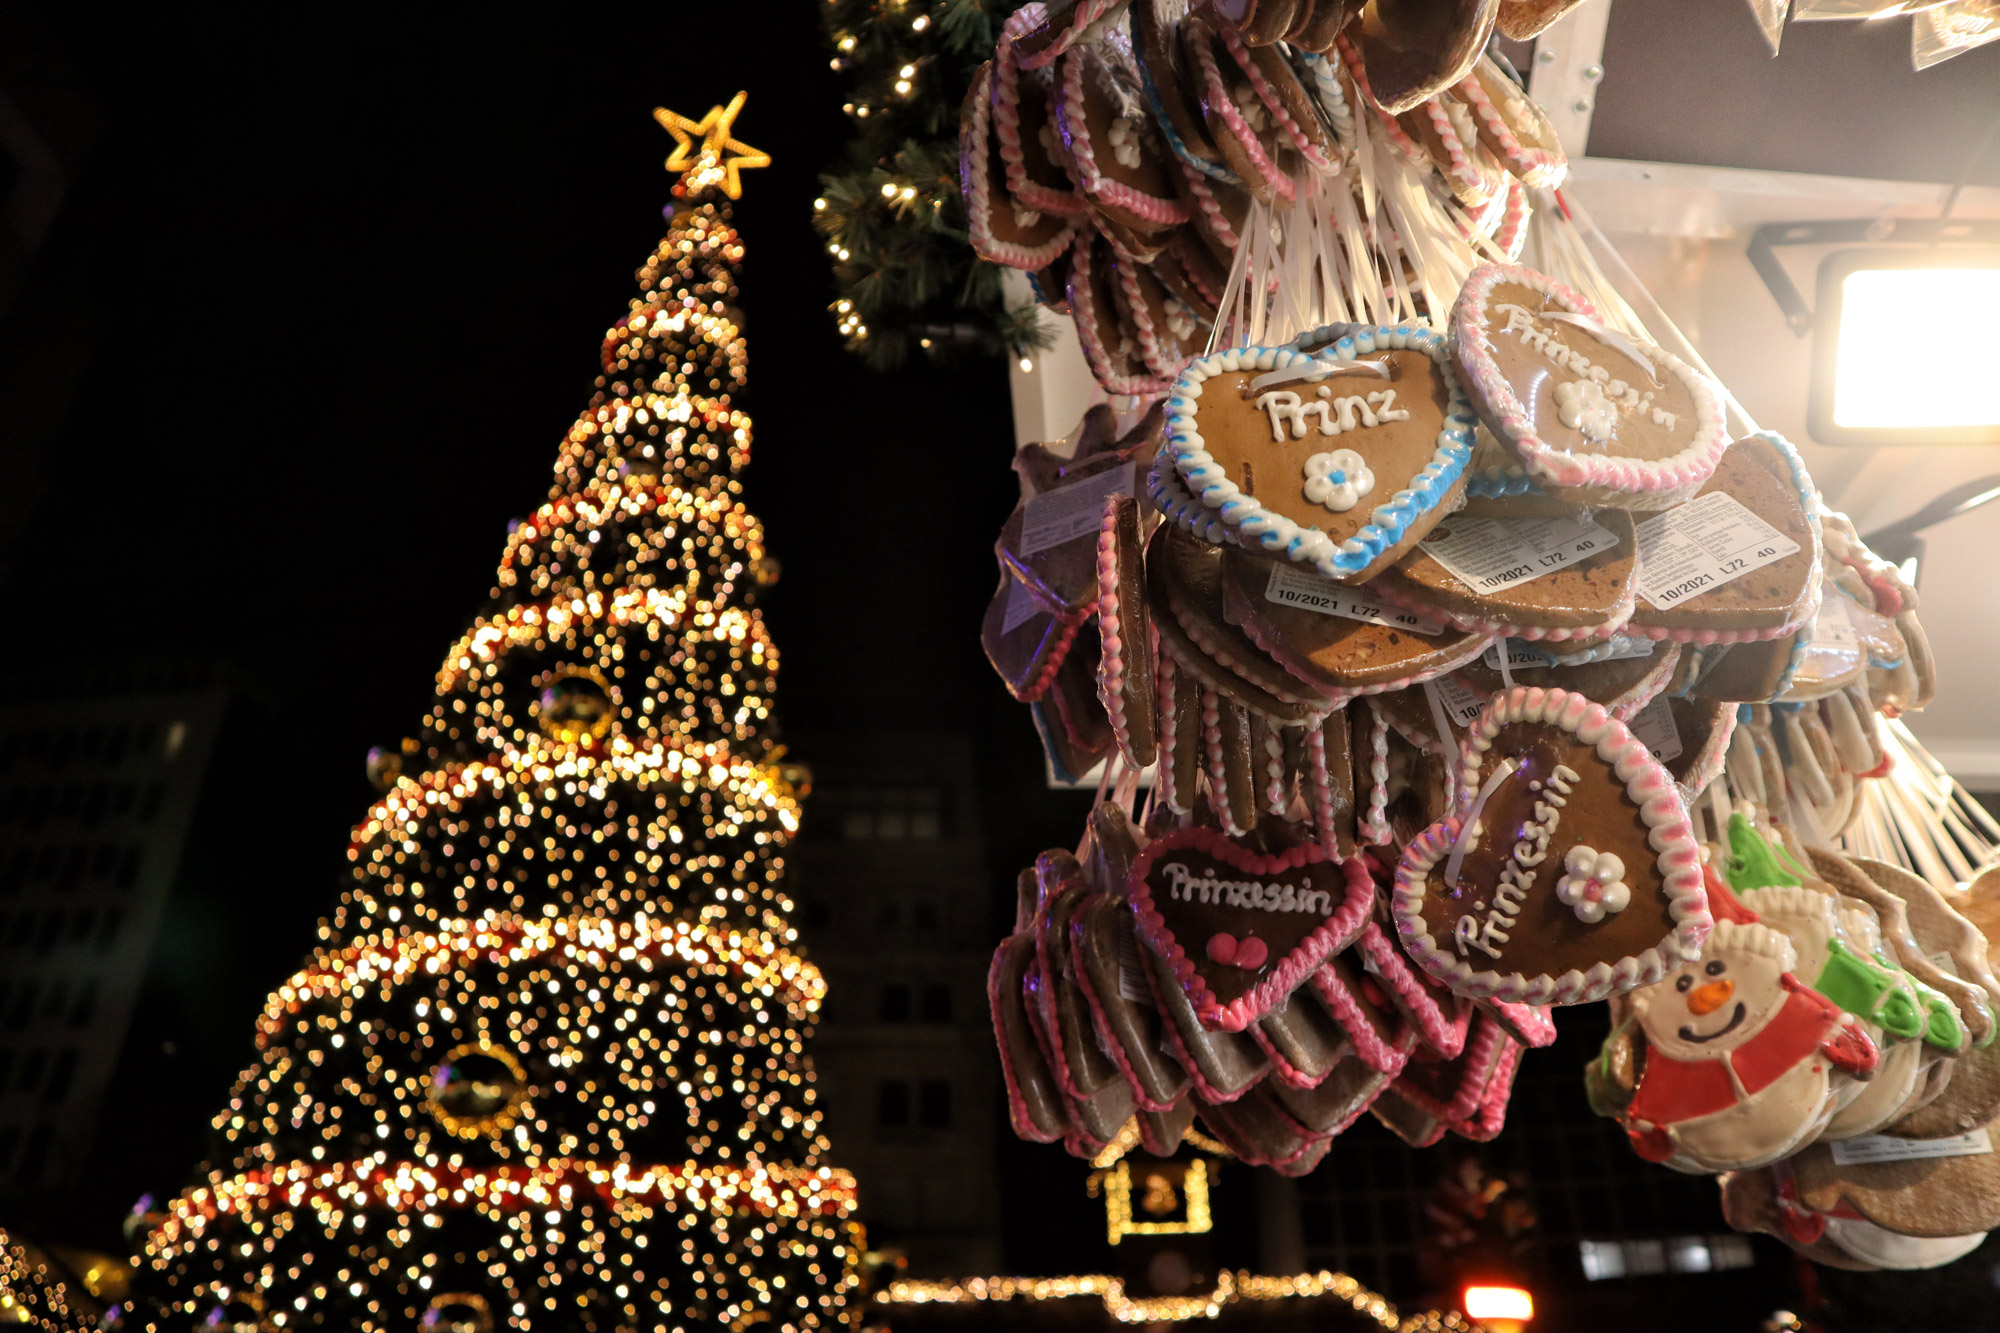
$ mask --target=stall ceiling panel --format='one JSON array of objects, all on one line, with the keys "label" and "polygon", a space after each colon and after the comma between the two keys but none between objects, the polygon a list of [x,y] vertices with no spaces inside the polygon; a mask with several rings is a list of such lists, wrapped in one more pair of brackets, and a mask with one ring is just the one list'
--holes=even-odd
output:
[{"label": "stall ceiling panel", "polygon": [[[1791,23],[1784,32],[1781,53],[1773,59],[1745,0],[1615,0],[1602,56],[1605,74],[1591,125],[1588,150],[1593,156],[1911,181],[1955,181],[2000,114],[2000,43],[1993,43],[1920,73],[1910,65],[1910,20]],[[1989,142],[1970,182],[2000,186],[2000,144]]]}]

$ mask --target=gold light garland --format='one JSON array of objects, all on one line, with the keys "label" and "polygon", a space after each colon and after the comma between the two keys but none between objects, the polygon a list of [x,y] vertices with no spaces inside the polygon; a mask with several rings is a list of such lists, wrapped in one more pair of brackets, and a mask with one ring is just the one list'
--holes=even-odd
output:
[{"label": "gold light garland", "polygon": [[1348,1275],[1329,1271],[1285,1277],[1265,1276],[1226,1270],[1219,1275],[1213,1292],[1192,1296],[1135,1298],[1126,1294],[1122,1279],[1102,1274],[1045,1278],[974,1278],[939,1281],[896,1281],[876,1293],[875,1302],[885,1306],[1020,1301],[1027,1304],[1095,1297],[1101,1300],[1107,1312],[1123,1323],[1174,1323],[1215,1318],[1230,1304],[1335,1297],[1394,1333],[1471,1333],[1476,1327],[1455,1313],[1430,1311],[1403,1319],[1392,1303]]}]

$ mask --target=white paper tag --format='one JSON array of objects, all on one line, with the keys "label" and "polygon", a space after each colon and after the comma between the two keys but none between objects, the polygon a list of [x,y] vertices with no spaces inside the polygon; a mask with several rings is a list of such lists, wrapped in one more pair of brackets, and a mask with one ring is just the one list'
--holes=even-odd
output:
[{"label": "white paper tag", "polygon": [[1440,622],[1404,610],[1308,571],[1289,565],[1273,565],[1265,594],[1266,600],[1278,604],[1402,630],[1421,635],[1434,636],[1442,632],[1444,626]]},{"label": "white paper tag", "polygon": [[1510,638],[1495,643],[1487,648],[1480,659],[1489,669],[1500,670],[1503,648],[1506,654],[1506,664],[1509,669],[1518,668],[1545,667],[1551,665],[1549,658],[1527,646],[1525,641]]},{"label": "white paper tag", "polygon": [[1016,578],[1011,579],[1003,612],[1002,633],[1009,633],[1032,618],[1036,613],[1048,610],[1022,581]]},{"label": "white paper tag", "polygon": [[1853,624],[1847,613],[1848,598],[1831,585],[1826,585],[1823,590],[1821,609],[1813,625],[1812,642],[1814,647],[1842,648],[1858,651],[1858,638]]},{"label": "white paper tag", "polygon": [[1628,724],[1629,730],[1649,751],[1655,760],[1664,763],[1679,757],[1683,752],[1684,746],[1676,725],[1668,699],[1663,695],[1654,697]]},{"label": "white paper tag", "polygon": [[1640,564],[1638,591],[1654,607],[1666,609],[1735,580],[1763,566],[1798,552],[1799,546],[1724,492],[1715,492],[1641,522],[1637,529]]},{"label": "white paper tag", "polygon": [[1468,728],[1484,709],[1486,704],[1462,682],[1446,675],[1425,683],[1424,688],[1431,698],[1441,705],[1452,723],[1462,728]]},{"label": "white paper tag", "polygon": [[1105,498],[1113,494],[1133,495],[1136,464],[1127,463],[1029,499],[1023,517],[1020,553],[1025,557],[1099,531],[1101,527]]},{"label": "white paper tag", "polygon": [[1829,1143],[1835,1165],[1848,1165],[1990,1154],[1994,1151],[1987,1128],[1982,1128],[1965,1134],[1939,1139],[1908,1139],[1884,1135],[1866,1135]]},{"label": "white paper tag", "polygon": [[1447,536],[1435,532],[1420,544],[1423,550],[1474,591],[1488,593],[1554,573],[1596,552],[1614,548],[1618,541],[1612,533],[1587,519],[1567,516],[1542,519],[1508,519],[1450,518],[1440,526]]}]

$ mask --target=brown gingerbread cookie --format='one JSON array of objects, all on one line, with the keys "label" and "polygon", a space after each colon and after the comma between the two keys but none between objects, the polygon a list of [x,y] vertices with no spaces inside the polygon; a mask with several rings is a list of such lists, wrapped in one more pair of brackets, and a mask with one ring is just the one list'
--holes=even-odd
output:
[{"label": "brown gingerbread cookie", "polygon": [[1819,1142],[1803,1149],[1788,1163],[1801,1203],[1818,1212],[1835,1213],[1844,1204],[1870,1222],[1905,1236],[1936,1239],[2000,1228],[2000,1155],[1991,1150],[1965,1155],[1904,1160],[1839,1163],[1840,1147]]},{"label": "brown gingerbread cookie", "polygon": [[[1249,194],[1268,204],[1295,199],[1297,189],[1291,174],[1293,151],[1282,126],[1260,97],[1248,73],[1230,53],[1226,41],[1203,16],[1190,16],[1180,28],[1183,63],[1212,139],[1229,170]],[[1190,188],[1197,183],[1192,169],[1182,175]]]},{"label": "brown gingerbread cookie", "polygon": [[1030,590],[1003,567],[998,587],[982,621],[981,639],[989,660],[1014,698],[1026,703],[1042,698],[1070,649],[1082,622],[1075,619],[1058,619]]},{"label": "brown gingerbread cookie", "polygon": [[1679,645],[1667,644],[1647,653],[1571,664],[1555,664],[1533,653],[1525,654],[1531,661],[1524,665],[1520,655],[1509,655],[1506,675],[1498,669],[1501,653],[1512,653],[1512,644],[1498,643],[1457,670],[1457,677],[1482,699],[1511,686],[1566,689],[1602,705],[1614,716],[1627,723],[1662,692],[1678,666]]},{"label": "brown gingerbread cookie", "polygon": [[1330,699],[1310,694],[1235,626],[1227,624],[1222,612],[1220,550],[1163,523],[1149,543],[1146,572],[1152,617],[1164,651],[1203,686],[1275,720],[1296,724],[1322,715],[1333,706]]},{"label": "brown gingerbread cookie", "polygon": [[959,179],[966,208],[970,241],[976,253],[989,261],[1027,270],[1043,269],[1068,247],[1074,220],[1061,214],[1037,210],[1020,202],[1006,191],[1006,165],[991,109],[992,65],[990,61],[978,71],[967,94],[961,118]]},{"label": "brown gingerbread cookie", "polygon": [[[1509,519],[1447,518],[1376,581],[1380,590],[1411,611],[1429,611],[1470,632],[1540,641],[1563,642],[1606,638],[1633,617],[1639,567],[1632,515],[1616,509],[1597,512],[1585,527],[1574,519]],[[1499,552],[1547,550],[1546,556],[1501,559]],[[1538,565],[1564,559],[1541,573]]]},{"label": "brown gingerbread cookie", "polygon": [[1366,71],[1367,95],[1390,114],[1401,114],[1463,79],[1471,70],[1490,36],[1501,0],[1440,0],[1417,4],[1406,0],[1369,0],[1345,40],[1352,42]]},{"label": "brown gingerbread cookie", "polygon": [[1131,1087],[1135,1101],[1141,1110],[1167,1112],[1183,1101],[1191,1080],[1167,1051],[1159,1016],[1143,976],[1124,960],[1137,954],[1129,911],[1122,901],[1107,894],[1094,897],[1078,909],[1071,922],[1071,952],[1077,982],[1095,1018],[1100,1039]]},{"label": "brown gingerbread cookie", "polygon": [[1158,757],[1158,717],[1156,707],[1153,630],[1146,600],[1138,503],[1131,496],[1107,496],[1097,546],[1097,604],[1101,650],[1097,686],[1116,745],[1127,761],[1138,769],[1152,765]]},{"label": "brown gingerbread cookie", "polygon": [[1695,838],[1671,778],[1628,729],[1599,705],[1564,691],[1517,688],[1493,697],[1466,740],[1454,812],[1404,850],[1391,902],[1398,934],[1414,960],[1459,993],[1519,1003],[1576,1003],[1650,984],[1699,950],[1711,924]]}]

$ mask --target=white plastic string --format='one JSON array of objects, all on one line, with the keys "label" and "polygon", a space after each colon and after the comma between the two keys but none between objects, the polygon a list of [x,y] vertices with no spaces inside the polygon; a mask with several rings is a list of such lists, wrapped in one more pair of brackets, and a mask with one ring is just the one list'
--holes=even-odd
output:
[{"label": "white plastic string", "polygon": [[1475,841],[1475,833],[1487,802],[1501,783],[1515,772],[1518,766],[1517,760],[1511,757],[1502,761],[1480,789],[1467,813],[1446,864],[1444,880],[1447,885],[1455,885],[1463,860]]},{"label": "white plastic string", "polygon": [[1392,378],[1394,372],[1388,365],[1378,362],[1357,361],[1335,358],[1315,358],[1295,362],[1291,365],[1253,378],[1248,387],[1254,391],[1278,384],[1304,379],[1316,382],[1340,374],[1362,374],[1387,379]]}]

